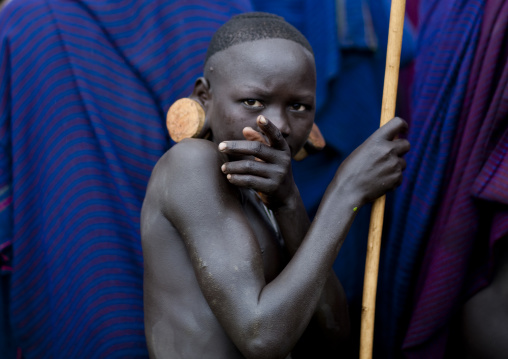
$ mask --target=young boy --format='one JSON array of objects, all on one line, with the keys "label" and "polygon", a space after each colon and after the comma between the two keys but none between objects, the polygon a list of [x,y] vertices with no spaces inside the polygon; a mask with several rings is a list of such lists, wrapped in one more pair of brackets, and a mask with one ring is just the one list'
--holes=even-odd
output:
[{"label": "young boy", "polygon": [[[141,215],[143,248],[145,264],[144,295],[146,336],[151,357],[164,358],[236,358],[335,357],[348,336],[349,324],[345,294],[331,268],[358,208],[399,185],[405,164],[401,156],[410,149],[407,140],[393,138],[408,126],[397,117],[377,131],[345,160],[330,183],[314,221],[310,223],[292,176],[291,159],[303,145],[313,125],[316,78],[312,49],[303,35],[281,18],[271,14],[253,13],[236,16],[218,30],[211,42],[205,63],[204,77],[198,79],[191,97],[203,106],[210,128],[209,139],[188,139],[177,144],[162,157],[155,167],[148,187]],[[262,192],[266,206],[257,194]]]}]

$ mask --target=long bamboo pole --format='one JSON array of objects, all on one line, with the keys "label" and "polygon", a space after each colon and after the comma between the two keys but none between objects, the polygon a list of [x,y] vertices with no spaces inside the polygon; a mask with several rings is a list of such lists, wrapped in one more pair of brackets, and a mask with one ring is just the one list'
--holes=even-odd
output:
[{"label": "long bamboo pole", "polygon": [[[368,359],[372,358],[376,296],[380,252],[385,202],[385,196],[382,196],[374,202],[371,215],[367,251],[364,283],[361,326],[360,353],[360,359]],[[380,125],[382,126],[395,116],[395,111],[399,71],[406,0],[392,0],[391,6],[389,28],[385,74]]]}]

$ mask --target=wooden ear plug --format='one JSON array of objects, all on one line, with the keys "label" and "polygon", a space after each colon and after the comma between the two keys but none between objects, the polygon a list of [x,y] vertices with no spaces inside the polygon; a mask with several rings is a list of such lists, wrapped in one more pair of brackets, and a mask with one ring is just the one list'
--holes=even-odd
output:
[{"label": "wooden ear plug", "polygon": [[208,130],[206,123],[205,113],[201,105],[196,101],[189,98],[183,98],[176,101],[169,109],[167,113],[166,124],[170,136],[175,142],[179,142],[185,138],[204,138]]},{"label": "wooden ear plug", "polygon": [[325,147],[326,143],[317,125],[314,123],[308,138],[304,145],[293,158],[293,159],[297,161],[301,161],[309,155],[317,152],[321,150]]}]

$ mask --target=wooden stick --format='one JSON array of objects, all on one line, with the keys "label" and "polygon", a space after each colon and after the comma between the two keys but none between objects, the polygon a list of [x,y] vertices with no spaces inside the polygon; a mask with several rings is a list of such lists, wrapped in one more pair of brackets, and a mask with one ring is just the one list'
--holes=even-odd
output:
[{"label": "wooden stick", "polygon": [[[376,296],[378,272],[385,202],[385,195],[374,202],[371,215],[367,251],[364,284],[361,325],[360,352],[360,359],[372,359]],[[397,91],[401,49],[405,10],[405,0],[392,0],[391,6],[385,75],[380,125],[382,126],[395,116],[395,112]]]}]

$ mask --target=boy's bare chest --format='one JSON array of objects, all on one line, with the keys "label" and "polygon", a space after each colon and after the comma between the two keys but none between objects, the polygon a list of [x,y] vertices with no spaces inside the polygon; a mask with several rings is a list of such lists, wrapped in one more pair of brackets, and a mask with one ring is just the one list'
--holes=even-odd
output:
[{"label": "boy's bare chest", "polygon": [[263,260],[265,279],[267,283],[274,279],[282,270],[286,263],[285,249],[283,244],[282,239],[278,233],[278,229],[274,218],[270,211],[264,206],[262,202],[253,191],[245,191],[242,206],[257,240]]}]

